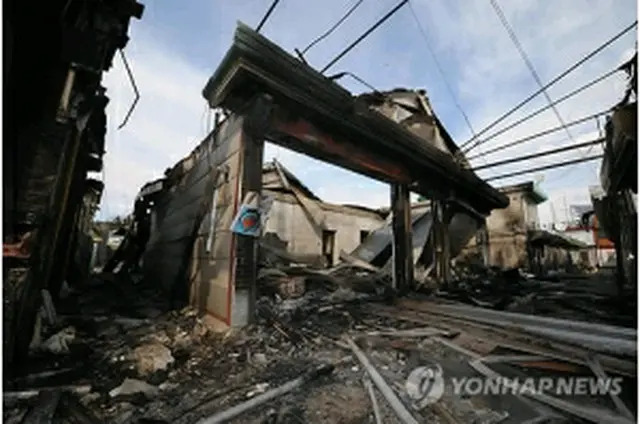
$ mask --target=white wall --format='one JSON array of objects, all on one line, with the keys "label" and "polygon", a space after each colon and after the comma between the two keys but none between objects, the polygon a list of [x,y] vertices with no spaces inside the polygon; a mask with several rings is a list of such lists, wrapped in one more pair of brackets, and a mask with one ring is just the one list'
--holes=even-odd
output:
[{"label": "white wall", "polygon": [[[321,255],[322,251],[322,235],[316,231],[300,205],[286,200],[276,199],[273,204],[264,233],[275,232],[279,238],[287,242],[287,249],[290,253]],[[357,210],[350,210],[345,207],[327,205],[323,205],[325,217],[325,224],[328,230],[335,230],[334,263],[338,262],[340,249],[349,253],[360,244],[360,231],[372,231],[383,225],[384,220],[375,214]]]}]

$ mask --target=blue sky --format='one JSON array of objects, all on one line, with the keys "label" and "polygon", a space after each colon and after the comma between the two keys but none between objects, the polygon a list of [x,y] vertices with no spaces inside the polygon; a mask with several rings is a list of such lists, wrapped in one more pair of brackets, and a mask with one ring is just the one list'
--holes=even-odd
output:
[{"label": "blue sky", "polygon": [[[110,119],[104,175],[106,188],[101,209],[102,218],[129,212],[138,189],[147,181],[161,176],[164,170],[189,153],[206,135],[208,113],[200,91],[230,45],[237,20],[255,27],[272,0],[190,0],[186,2],[148,0],[142,21],[133,21],[126,53],[142,97],[126,128],[116,131],[132,100],[132,90],[118,57],[105,79],[111,101],[108,110]],[[429,38],[449,85],[477,132],[538,88],[487,0],[411,0],[414,9]],[[635,0],[561,0],[553,2],[500,0],[499,3],[543,81],[547,82],[634,20],[638,13]],[[434,109],[456,141],[463,143],[471,134],[431,56],[409,8],[405,7],[338,63],[328,73],[350,71],[380,90],[402,87],[426,89]],[[276,157],[327,202],[356,203],[375,207],[388,205],[388,186],[275,146],[267,146],[265,161]],[[290,52],[301,49],[335,23],[356,0],[282,0],[261,32]],[[544,177],[542,185],[552,199],[540,208],[541,220],[551,221],[553,209],[559,220],[564,214],[564,204],[588,202],[588,185],[597,184],[597,162],[494,182],[497,186]],[[367,0],[336,32],[309,51],[306,57],[311,66],[321,68],[399,0]],[[548,91],[555,99],[613,68],[632,55],[637,36],[634,30]],[[609,108],[622,96],[626,81],[621,73],[557,106],[566,122]],[[508,157],[542,151],[568,142],[566,134],[561,132],[472,162],[477,165]],[[482,146],[489,148],[560,124],[550,110]],[[486,177],[586,155],[584,150],[488,170],[479,174]],[[598,134],[595,121],[570,129],[575,140],[589,139]],[[541,95],[501,125],[508,124],[546,103]],[[340,83],[355,93],[369,90],[346,77]],[[600,151],[596,146],[589,154]]]}]

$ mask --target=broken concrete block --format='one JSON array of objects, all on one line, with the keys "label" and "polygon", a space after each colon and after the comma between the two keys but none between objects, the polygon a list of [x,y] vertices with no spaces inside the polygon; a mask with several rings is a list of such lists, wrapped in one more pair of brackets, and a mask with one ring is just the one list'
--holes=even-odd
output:
[{"label": "broken concrete block", "polygon": [[99,399],[101,394],[94,392],[85,395],[80,399],[80,403],[85,406],[86,406]]},{"label": "broken concrete block", "polygon": [[299,298],[305,294],[306,288],[306,277],[302,276],[296,276],[292,277],[284,278],[279,280],[278,290],[278,294],[284,299],[295,299]]},{"label": "broken concrete block", "polygon": [[146,376],[161,370],[166,370],[174,361],[171,351],[164,345],[157,343],[151,343],[139,346],[134,350],[133,355],[137,372],[142,376]]},{"label": "broken concrete block", "polygon": [[208,333],[209,329],[205,322],[204,322],[200,319],[196,319],[196,321],[192,330],[192,335],[193,339],[198,341],[205,337]]},{"label": "broken concrete block", "polygon": [[253,360],[255,363],[264,365],[265,364],[269,361],[268,360],[265,354],[261,353],[255,353],[253,356]]},{"label": "broken concrete block", "polygon": [[49,352],[54,354],[61,355],[70,353],[69,345],[72,343],[76,336],[76,331],[74,327],[67,327],[49,338],[39,346],[40,350]]}]

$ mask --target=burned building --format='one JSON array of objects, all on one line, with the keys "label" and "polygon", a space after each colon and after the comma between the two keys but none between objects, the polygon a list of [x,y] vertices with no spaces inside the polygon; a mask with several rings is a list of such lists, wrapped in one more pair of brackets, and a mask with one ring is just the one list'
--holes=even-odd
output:
[{"label": "burned building", "polygon": [[[364,207],[332,204],[322,201],[310,189],[282,164],[275,160],[264,165],[262,174],[263,196],[271,199],[270,205],[263,231],[264,242],[295,256],[323,266],[330,266],[338,262],[341,251],[349,252],[356,248],[369,234],[380,227],[384,222],[384,218],[388,213]],[[153,262],[152,246],[165,237],[163,233],[166,227],[160,224],[165,220],[167,211],[164,206],[180,194],[179,188],[180,182],[174,178],[178,169],[190,171],[191,155],[173,167],[167,178],[145,184],[136,199],[136,206],[147,210],[140,212],[134,222],[139,227],[132,232],[139,232],[142,227],[147,226],[149,235],[144,239],[150,241],[146,254],[147,262]],[[194,197],[191,202],[215,206],[208,199],[212,194],[209,190],[196,191],[204,197]],[[205,243],[205,250],[214,248],[213,241]],[[184,221],[191,221],[191,214],[180,215]],[[110,271],[120,259],[116,258],[106,270]],[[216,212],[225,205],[215,204]]]},{"label": "burned building", "polygon": [[520,184],[500,187],[499,190],[509,198],[509,204],[508,208],[492,211],[486,221],[486,231],[481,232],[476,243],[483,249],[488,250],[482,254],[487,256],[488,264],[492,266],[498,266],[502,268],[510,268],[528,266],[527,241],[531,231],[540,229],[538,214],[538,205],[547,200],[546,196],[534,182],[528,182]]},{"label": "burned building", "polygon": [[548,198],[534,182],[527,182],[519,184],[497,188],[509,198],[509,207],[502,209],[496,209],[487,217],[485,226],[481,228],[465,247],[459,261],[476,261],[488,266],[503,268],[524,268],[537,273],[553,270],[570,268],[580,262],[580,252],[588,250],[588,244],[567,235],[542,229],[538,217],[538,206]]},{"label": "burned building", "polygon": [[[202,93],[212,107],[223,109],[226,118],[217,120],[215,128],[190,155],[168,170],[151,212],[149,237],[142,258],[145,276],[172,293],[172,298],[191,303],[212,320],[214,326],[242,325],[251,319],[255,299],[260,236],[264,231],[276,233],[289,250],[325,257],[325,263],[335,262],[343,250],[351,250],[376,226],[383,223],[377,212],[322,203],[289,173],[276,163],[263,172],[263,147],[266,140],[390,184],[391,213],[386,226],[390,242],[386,262],[396,288],[409,288],[414,282],[414,253],[422,251],[427,237],[412,235],[412,216],[408,192],[413,191],[431,199],[434,207],[430,216],[434,245],[447,247],[428,250],[437,253],[433,263],[435,273],[442,282],[449,278],[451,236],[447,228],[459,216],[473,223],[472,233],[493,209],[507,206],[507,199],[468,169],[455,144],[433,112],[424,93],[419,91],[401,90],[362,96],[354,96],[327,77],[294,58],[277,46],[241,23],[236,32],[233,45]],[[259,213],[269,191],[276,195],[264,226],[250,235],[231,231],[236,222],[252,226],[266,218]],[[252,215],[242,216],[251,209]]]},{"label": "burned building", "polygon": [[10,1],[4,3],[4,55],[3,80],[5,89],[3,161],[3,223],[4,367],[25,358],[38,311],[42,303],[42,290],[48,290],[55,302],[63,282],[69,277],[80,228],[90,210],[83,201],[91,183],[87,178],[88,171],[101,171],[105,145],[106,119],[105,108],[109,100],[101,83],[103,72],[110,69],[114,55],[126,46],[130,19],[142,17],[143,6],[134,0],[120,0],[108,2],[91,2],[71,0],[39,3],[36,7],[30,3]]},{"label": "burned building", "polygon": [[637,187],[637,51],[632,58],[618,69],[625,71],[629,79],[628,87],[622,100],[613,107],[605,127],[605,148],[600,170],[601,190],[591,195],[595,212],[609,239],[613,241],[616,251],[616,265],[620,293],[626,284],[637,289],[637,203],[636,199]]}]

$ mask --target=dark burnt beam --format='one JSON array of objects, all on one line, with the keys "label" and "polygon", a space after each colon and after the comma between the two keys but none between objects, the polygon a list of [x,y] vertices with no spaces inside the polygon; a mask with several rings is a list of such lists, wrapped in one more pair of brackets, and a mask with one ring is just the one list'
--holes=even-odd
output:
[{"label": "dark burnt beam", "polygon": [[[62,283],[67,278],[69,271],[69,265],[75,249],[77,218],[79,210],[82,206],[86,174],[86,146],[81,146],[80,151],[78,152],[74,167],[71,171],[71,179],[69,187],[69,192],[67,201],[62,205],[62,209],[60,213],[61,218],[60,235],[54,250],[53,264],[51,270],[51,275],[49,279],[49,290],[54,301],[57,301]],[[69,283],[78,283],[76,275]]]},{"label": "dark burnt beam", "polygon": [[410,288],[413,282],[413,264],[412,249],[411,216],[410,194],[408,185],[404,184],[391,184],[391,193],[392,227],[393,237],[392,246],[394,270],[393,282],[395,289],[402,290]]},{"label": "dark burnt beam", "polygon": [[389,183],[409,183],[413,180],[404,166],[400,166],[397,161],[390,160],[383,156],[374,153],[372,149],[366,149],[344,138],[323,130],[308,120],[299,117],[289,116],[283,108],[276,108],[273,115],[271,127],[267,136],[269,140],[284,147],[329,163],[335,164],[360,174],[368,176],[377,180]]},{"label": "dark burnt beam", "polygon": [[432,201],[433,225],[434,249],[434,260],[436,275],[436,280],[441,287],[447,287],[451,281],[450,260],[451,262],[450,251],[449,225],[452,217],[452,211],[445,201],[436,199]]},{"label": "dark burnt beam", "polygon": [[274,131],[279,132],[272,141],[388,183],[415,183],[416,191],[429,197],[437,191],[439,196],[452,191],[482,213],[508,206],[508,199],[470,171],[462,169],[449,154],[428,143],[417,135],[387,118],[322,74],[308,66],[300,66],[300,62],[274,43],[242,24],[237,28],[233,44],[203,90],[203,95],[212,108],[221,107],[237,114],[257,91],[272,95],[279,110],[275,119]]}]

